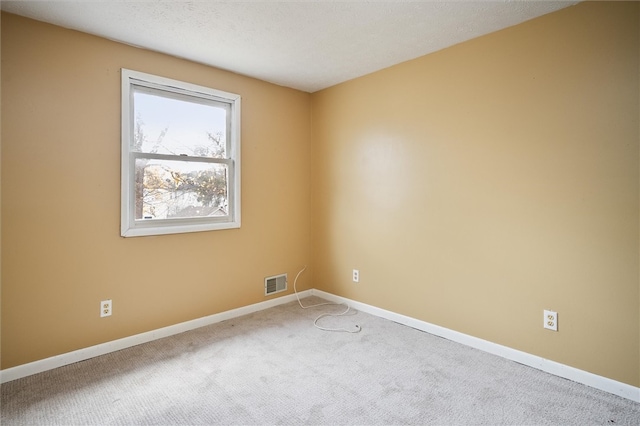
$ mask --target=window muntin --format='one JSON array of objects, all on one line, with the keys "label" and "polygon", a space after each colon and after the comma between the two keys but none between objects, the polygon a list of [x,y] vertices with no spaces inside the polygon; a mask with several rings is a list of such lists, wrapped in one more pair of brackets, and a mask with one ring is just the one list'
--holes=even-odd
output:
[{"label": "window muntin", "polygon": [[137,236],[236,228],[240,226],[240,175],[239,162],[240,96],[190,84],[123,69],[122,76],[123,113],[122,120],[122,236]]}]

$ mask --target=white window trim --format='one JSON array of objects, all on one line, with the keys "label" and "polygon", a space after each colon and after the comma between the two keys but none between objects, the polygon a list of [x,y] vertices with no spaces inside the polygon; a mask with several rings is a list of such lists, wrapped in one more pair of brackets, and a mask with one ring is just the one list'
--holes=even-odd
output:
[{"label": "white window trim", "polygon": [[[122,68],[121,82],[122,103],[121,156],[121,236],[130,237],[196,232],[240,228],[241,199],[240,134],[241,99],[239,95],[189,83]],[[134,158],[136,154],[130,150],[130,140],[134,123],[133,98],[132,83],[220,101],[230,104],[231,117],[229,155],[230,160],[229,175],[229,219],[221,222],[219,218],[191,218],[145,221],[135,220],[135,192],[134,187],[135,179]]]}]

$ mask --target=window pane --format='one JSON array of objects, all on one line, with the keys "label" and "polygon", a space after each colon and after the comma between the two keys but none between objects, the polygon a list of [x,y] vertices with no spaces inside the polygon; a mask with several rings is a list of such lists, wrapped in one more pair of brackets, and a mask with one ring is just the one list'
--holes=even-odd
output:
[{"label": "window pane", "polygon": [[228,216],[228,173],[227,164],[163,160],[135,159],[135,220],[142,220],[224,216]]},{"label": "window pane", "polygon": [[182,155],[218,158],[226,158],[227,133],[226,129],[227,117],[227,109],[224,104],[202,99],[201,102],[183,100],[181,95],[168,93],[165,97],[152,89],[135,87],[134,92],[134,125],[131,151],[175,155]]}]

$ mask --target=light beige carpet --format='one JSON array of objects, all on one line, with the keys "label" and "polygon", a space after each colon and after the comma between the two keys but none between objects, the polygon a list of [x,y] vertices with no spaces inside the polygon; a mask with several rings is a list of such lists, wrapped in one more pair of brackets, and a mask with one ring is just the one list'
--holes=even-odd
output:
[{"label": "light beige carpet", "polygon": [[[474,424],[640,425],[640,404],[609,394],[373,316],[359,312],[347,317],[323,318],[323,325],[340,327],[358,324],[363,328],[359,334],[327,332],[313,328],[313,318],[327,310],[341,311],[342,307],[325,307],[302,310],[296,302],[281,306],[3,384],[0,409],[2,425],[60,425],[269,424],[443,424],[466,425]],[[309,297],[303,301],[310,304],[321,300]]]}]

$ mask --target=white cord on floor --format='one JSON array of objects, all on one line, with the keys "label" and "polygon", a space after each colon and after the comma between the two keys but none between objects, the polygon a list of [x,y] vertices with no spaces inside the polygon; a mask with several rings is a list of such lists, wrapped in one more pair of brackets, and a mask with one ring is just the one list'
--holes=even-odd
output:
[{"label": "white cord on floor", "polygon": [[299,276],[306,270],[307,266],[305,265],[303,269],[299,271],[294,280],[294,292],[299,304],[302,309],[306,309],[320,306],[331,305],[342,305],[346,306],[346,310],[343,312],[337,314],[325,313],[317,317],[314,321],[314,326],[319,329],[325,331],[345,332],[350,333],[357,333],[361,331],[361,327],[359,325],[355,325],[356,330],[350,330],[342,328],[329,328],[323,327],[317,324],[320,319],[325,317],[334,316],[342,316],[347,314],[350,310],[349,304],[344,303],[340,303],[328,302],[316,304],[314,305],[304,306],[301,301],[298,294],[296,286]]}]

